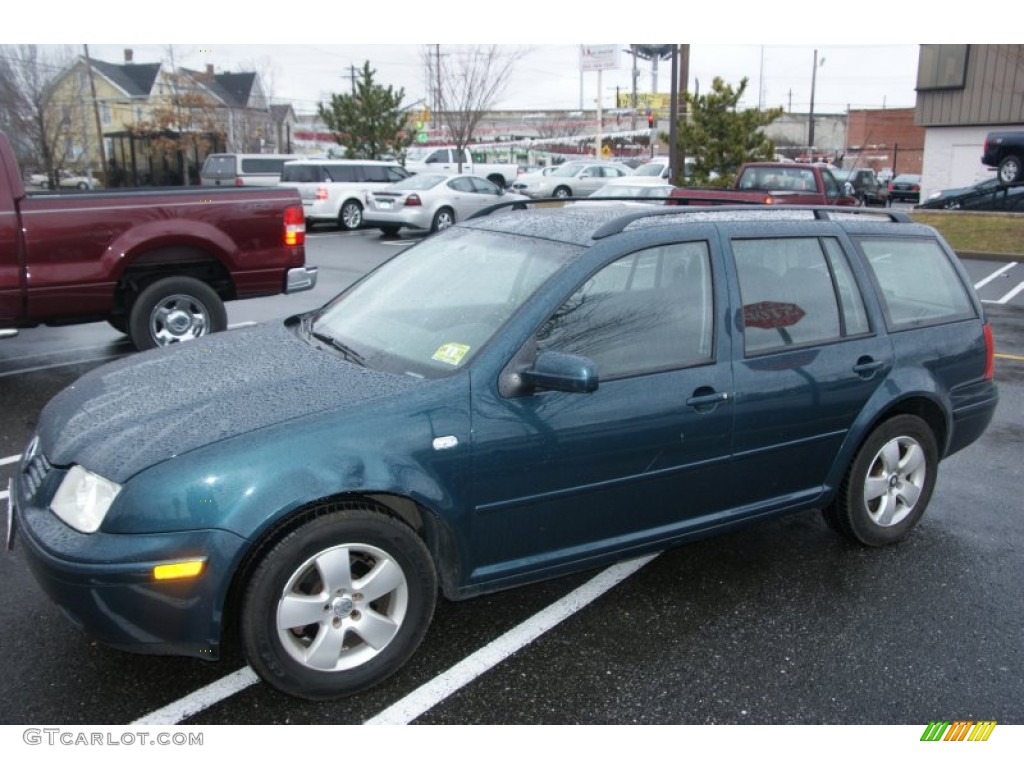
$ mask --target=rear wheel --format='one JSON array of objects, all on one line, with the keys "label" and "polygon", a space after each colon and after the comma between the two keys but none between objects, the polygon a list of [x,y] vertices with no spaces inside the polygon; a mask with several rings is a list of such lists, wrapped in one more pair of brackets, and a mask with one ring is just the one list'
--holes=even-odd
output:
[{"label": "rear wheel", "polygon": [[454,212],[448,208],[442,208],[435,213],[432,223],[431,230],[433,232],[441,231],[450,227],[455,224],[455,219]]},{"label": "rear wheel", "polygon": [[554,190],[554,197],[562,199],[567,198],[573,196],[569,187],[564,186],[560,186]]},{"label": "rear wheel", "polygon": [[261,559],[248,583],[242,607],[241,634],[246,654],[255,671],[272,686],[293,696],[315,700],[327,700],[349,695],[378,683],[402,666],[417,648],[430,624],[436,600],[437,582],[432,560],[424,543],[407,525],[370,507],[340,508],[315,518],[286,536]]},{"label": "rear wheel", "polygon": [[397,236],[400,230],[399,226],[388,225],[380,227],[381,232],[386,236],[392,237]]},{"label": "rear wheel", "polygon": [[823,511],[829,525],[850,539],[868,546],[881,546],[897,542],[906,536],[923,514],[930,500],[937,473],[938,455],[935,438],[928,424],[916,416],[901,415],[884,422],[875,429],[860,448],[843,481],[835,501]]},{"label": "rear wheel", "polygon": [[1019,157],[1010,155],[1004,158],[1000,163],[998,169],[998,173],[999,181],[1003,184],[1010,184],[1014,182],[1024,180],[1024,174],[1022,174],[1021,161]]},{"label": "rear wheel", "polygon": [[357,201],[351,200],[345,202],[342,206],[339,215],[339,224],[343,230],[356,230],[362,225],[363,211],[362,207]]},{"label": "rear wheel", "polygon": [[210,286],[195,278],[176,276],[158,280],[143,290],[134,301],[129,312],[127,330],[136,347],[142,350],[179,343],[224,330],[226,326],[226,312],[222,300]]}]

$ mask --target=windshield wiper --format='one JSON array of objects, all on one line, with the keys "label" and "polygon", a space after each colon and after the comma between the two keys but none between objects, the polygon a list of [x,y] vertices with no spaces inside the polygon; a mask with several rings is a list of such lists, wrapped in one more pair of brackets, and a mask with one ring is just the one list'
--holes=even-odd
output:
[{"label": "windshield wiper", "polygon": [[341,353],[342,357],[346,360],[366,368],[363,356],[340,340],[328,334],[318,331],[310,331],[311,335],[315,338],[329,345],[334,349]]}]

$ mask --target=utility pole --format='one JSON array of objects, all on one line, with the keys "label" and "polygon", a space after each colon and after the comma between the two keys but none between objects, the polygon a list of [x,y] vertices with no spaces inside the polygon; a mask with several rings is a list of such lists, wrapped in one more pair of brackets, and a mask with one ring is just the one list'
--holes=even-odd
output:
[{"label": "utility pole", "polygon": [[677,141],[678,133],[678,97],[679,85],[678,81],[679,73],[679,44],[671,44],[671,70],[669,124],[669,155],[670,183],[675,184],[678,178],[679,161]]},{"label": "utility pole", "polygon": [[350,63],[349,70],[350,68],[351,90],[353,96],[356,92],[356,67]]},{"label": "utility pole", "polygon": [[87,45],[84,45],[84,54],[90,86],[97,132],[101,163],[100,178],[105,189],[109,187],[108,171],[100,110],[98,102],[89,53]]}]

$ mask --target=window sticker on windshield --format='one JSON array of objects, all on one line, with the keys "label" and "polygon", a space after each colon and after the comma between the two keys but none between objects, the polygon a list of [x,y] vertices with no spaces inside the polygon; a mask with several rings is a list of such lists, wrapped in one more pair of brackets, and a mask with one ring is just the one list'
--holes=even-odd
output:
[{"label": "window sticker on windshield", "polygon": [[449,364],[454,366],[458,366],[470,349],[469,345],[457,343],[447,343],[439,347],[432,357],[433,360]]}]

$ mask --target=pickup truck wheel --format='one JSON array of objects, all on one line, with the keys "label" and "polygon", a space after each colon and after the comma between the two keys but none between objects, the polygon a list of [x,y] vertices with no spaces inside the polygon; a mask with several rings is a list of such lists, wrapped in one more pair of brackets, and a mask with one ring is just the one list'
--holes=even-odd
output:
[{"label": "pickup truck wheel", "polygon": [[928,424],[917,416],[901,415],[884,422],[871,433],[857,453],[839,489],[836,500],[822,512],[829,525],[851,540],[867,546],[881,546],[897,542],[906,536],[923,514],[929,502],[936,479],[938,456],[935,438]]},{"label": "pickup truck wheel", "polygon": [[559,198],[568,198],[572,196],[572,193],[569,187],[564,186],[560,186],[554,190],[554,197]]},{"label": "pickup truck wheel", "polygon": [[1017,181],[1024,180],[1024,175],[1022,175],[1021,162],[1020,158],[1011,155],[1004,158],[1000,163],[998,169],[998,173],[999,181],[1003,184],[1010,184]]},{"label": "pickup truck wheel", "polygon": [[358,202],[349,200],[343,204],[339,214],[339,223],[342,229],[347,230],[354,230],[359,228],[362,224],[363,212],[363,208]]},{"label": "pickup truck wheel", "polygon": [[329,508],[282,539],[258,562],[244,593],[240,625],[242,642],[248,661],[263,680],[284,693],[312,700],[328,700],[350,695],[378,683],[402,666],[418,647],[431,621],[436,601],[437,579],[431,556],[421,539],[405,524],[370,507],[349,506],[332,512]]},{"label": "pickup truck wheel", "polygon": [[170,277],[156,281],[142,291],[132,305],[129,315],[128,333],[137,348],[143,350],[179,343],[224,330],[227,324],[226,312],[222,300],[212,288],[199,280],[189,277]]},{"label": "pickup truck wheel", "polygon": [[455,222],[455,217],[453,211],[448,208],[442,208],[435,213],[431,228],[431,232],[437,232],[451,227]]}]

